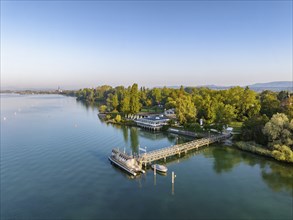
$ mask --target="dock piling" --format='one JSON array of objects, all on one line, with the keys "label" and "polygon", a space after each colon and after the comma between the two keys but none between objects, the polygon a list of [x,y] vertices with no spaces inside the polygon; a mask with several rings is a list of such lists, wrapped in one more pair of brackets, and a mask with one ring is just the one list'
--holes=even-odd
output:
[{"label": "dock piling", "polygon": [[172,179],[171,177],[172,181],[172,195],[174,195],[174,184],[176,176],[174,173],[174,171],[172,171]]},{"label": "dock piling", "polygon": [[174,184],[176,176],[174,173],[174,171],[172,171],[172,177],[171,181],[172,179],[172,184]]}]

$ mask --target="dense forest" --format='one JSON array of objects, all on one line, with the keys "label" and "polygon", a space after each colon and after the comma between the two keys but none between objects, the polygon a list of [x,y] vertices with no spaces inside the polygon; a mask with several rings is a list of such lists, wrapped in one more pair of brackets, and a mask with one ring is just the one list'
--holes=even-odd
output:
[{"label": "dense forest", "polygon": [[161,88],[151,88],[140,87],[136,84],[126,88],[122,86],[118,86],[114,88],[106,85],[95,88],[89,88],[81,89],[76,92],[77,99],[89,102],[97,102],[101,103],[99,108],[100,112],[106,112],[117,113],[119,121],[125,114],[135,114],[142,111],[155,110],[155,112],[161,112],[165,109],[174,108],[178,122],[186,128],[194,127],[198,128],[200,119],[204,120],[204,128],[214,128],[222,132],[223,127],[232,123],[237,123],[241,125],[241,134],[238,138],[243,141],[251,141],[262,146],[273,152],[276,159],[293,161],[293,95],[287,91],[275,92],[267,90],[260,93],[256,93],[248,88],[235,87],[224,90],[214,90],[203,87],[201,88],[190,87],[170,88],[165,87]]}]

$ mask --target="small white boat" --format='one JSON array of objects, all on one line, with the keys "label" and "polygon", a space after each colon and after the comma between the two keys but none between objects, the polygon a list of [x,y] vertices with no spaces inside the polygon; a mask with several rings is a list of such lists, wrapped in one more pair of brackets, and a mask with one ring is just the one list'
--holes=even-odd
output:
[{"label": "small white boat", "polygon": [[151,166],[153,170],[156,165],[156,170],[160,172],[166,173],[168,170],[169,169],[165,166],[157,164],[152,164]]}]

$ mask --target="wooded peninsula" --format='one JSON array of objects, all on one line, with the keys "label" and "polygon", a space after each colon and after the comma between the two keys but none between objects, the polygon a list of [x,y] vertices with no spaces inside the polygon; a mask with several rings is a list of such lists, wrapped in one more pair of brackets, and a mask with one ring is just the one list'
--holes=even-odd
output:
[{"label": "wooded peninsula", "polygon": [[[170,88],[166,87],[160,88],[151,88],[139,87],[136,83],[126,88],[122,86],[113,87],[106,85],[95,88],[86,88],[78,90],[75,94],[78,100],[84,101],[88,103],[97,103],[99,107],[99,112],[106,114],[106,120],[116,123],[126,123],[130,121],[126,117],[131,114],[144,113],[155,113],[159,114],[169,109],[173,109],[176,117],[168,122],[168,126],[172,126],[176,125],[185,130],[196,132],[207,131],[213,129],[222,132],[225,127],[230,126],[239,134],[234,135],[235,144],[240,149],[271,157],[277,160],[287,162],[293,162],[293,94],[288,91],[275,92],[268,90],[258,93],[248,88],[243,88],[238,86],[223,90],[214,90],[203,87],[190,87]],[[203,122],[202,127],[199,121]]]}]

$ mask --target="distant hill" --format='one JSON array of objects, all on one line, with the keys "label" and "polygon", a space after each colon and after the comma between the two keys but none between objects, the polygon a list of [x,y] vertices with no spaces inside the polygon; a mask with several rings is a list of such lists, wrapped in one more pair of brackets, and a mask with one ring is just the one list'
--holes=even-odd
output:
[{"label": "distant hill", "polygon": [[[276,82],[260,83],[256,83],[251,85],[247,85],[250,89],[255,91],[260,92],[265,90],[278,91],[286,90],[293,91],[293,82],[291,81],[274,81]],[[209,85],[202,85],[200,86],[195,86],[198,87],[204,87],[209,88],[215,90],[223,90],[228,89],[235,86],[227,86]],[[247,86],[243,86],[241,87],[245,87]]]},{"label": "distant hill", "polygon": [[250,85],[248,86],[252,88],[255,87],[264,87],[262,88],[267,87],[291,87],[293,86],[293,82],[291,81],[277,81],[273,82],[263,83],[258,83]]},{"label": "distant hill", "polygon": [[251,89],[257,91],[269,90],[276,91],[286,90],[293,91],[293,82],[291,81],[277,81],[273,82],[263,83],[258,83],[247,86]]}]

